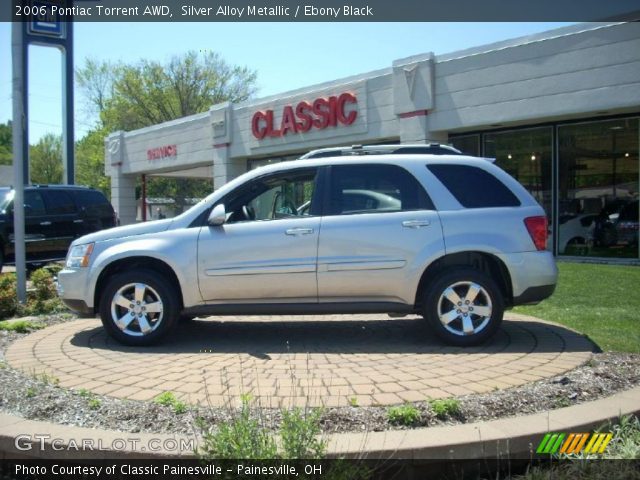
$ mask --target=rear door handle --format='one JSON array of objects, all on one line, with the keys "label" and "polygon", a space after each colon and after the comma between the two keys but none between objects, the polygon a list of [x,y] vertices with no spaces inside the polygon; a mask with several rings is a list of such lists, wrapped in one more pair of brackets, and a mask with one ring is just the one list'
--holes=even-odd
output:
[{"label": "rear door handle", "polygon": [[410,228],[419,228],[431,225],[429,220],[408,220],[402,222],[403,227]]},{"label": "rear door handle", "polygon": [[297,236],[298,235],[306,235],[311,234],[315,231],[311,228],[292,228],[286,230],[285,233],[287,235]]},{"label": "rear door handle", "polygon": [[83,220],[81,219],[77,219],[72,222],[77,224],[79,223],[83,223]]},{"label": "rear door handle", "polygon": [[50,221],[44,221],[39,223],[41,224],[39,225],[44,226],[48,226],[52,224],[52,222]]}]

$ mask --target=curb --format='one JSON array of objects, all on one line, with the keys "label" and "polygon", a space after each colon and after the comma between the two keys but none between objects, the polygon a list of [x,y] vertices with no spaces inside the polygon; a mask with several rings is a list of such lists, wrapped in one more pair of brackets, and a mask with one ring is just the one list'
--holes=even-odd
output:
[{"label": "curb", "polygon": [[[590,430],[624,415],[640,413],[640,386],[603,399],[546,412],[471,424],[380,432],[328,434],[328,457],[383,459],[445,460],[500,458],[509,459],[531,459],[535,454],[535,447],[546,432],[553,431],[578,432]],[[118,432],[55,424],[25,419],[13,415],[1,413],[0,418],[0,459],[44,459],[69,460],[160,459],[171,460],[196,458],[192,449],[196,444],[193,436]],[[17,438],[21,449],[15,445]]]}]

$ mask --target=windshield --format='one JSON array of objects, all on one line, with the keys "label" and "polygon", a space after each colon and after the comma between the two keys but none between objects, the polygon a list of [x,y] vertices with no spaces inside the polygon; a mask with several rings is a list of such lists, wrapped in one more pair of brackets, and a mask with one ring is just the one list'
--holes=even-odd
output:
[{"label": "windshield", "polygon": [[7,189],[0,189],[0,212],[6,213],[5,212],[14,198],[15,191]]}]

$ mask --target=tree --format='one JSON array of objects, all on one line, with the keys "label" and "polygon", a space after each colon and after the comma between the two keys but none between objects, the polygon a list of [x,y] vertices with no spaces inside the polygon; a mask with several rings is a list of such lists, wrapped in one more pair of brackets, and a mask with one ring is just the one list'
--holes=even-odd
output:
[{"label": "tree", "polygon": [[104,175],[104,139],[108,132],[104,129],[99,128],[89,131],[83,138],[76,142],[76,146],[75,159],[76,163],[75,180],[78,185],[84,185],[93,187],[101,190],[110,199],[110,178]]},{"label": "tree", "polygon": [[[248,68],[230,65],[214,52],[198,53],[192,51],[180,56],[174,56],[167,63],[145,60],[129,65],[120,63],[100,62],[89,59],[76,73],[77,81],[91,107],[99,113],[99,127],[95,130],[104,133],[120,130],[129,131],[206,111],[213,105],[224,101],[239,102],[246,100],[256,92],[256,73]],[[185,197],[198,197],[212,189],[210,180],[159,178],[149,182],[148,196],[172,196],[181,209]],[[102,151],[102,165],[105,157]]]},{"label": "tree", "polygon": [[12,144],[12,123],[10,119],[6,124],[0,124],[0,165],[10,165],[13,163]]},{"label": "tree", "polygon": [[54,184],[61,183],[63,175],[62,152],[62,136],[50,133],[48,133],[41,138],[37,144],[30,146],[30,179],[32,183],[47,184],[51,183]]}]

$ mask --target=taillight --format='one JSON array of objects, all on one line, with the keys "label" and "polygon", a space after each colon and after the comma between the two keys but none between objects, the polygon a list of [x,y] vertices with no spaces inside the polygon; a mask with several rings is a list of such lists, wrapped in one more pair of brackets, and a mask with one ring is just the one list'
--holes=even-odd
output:
[{"label": "taillight", "polygon": [[545,216],[525,217],[524,222],[526,227],[537,250],[541,251],[546,249],[548,235],[547,228],[547,220]]}]

